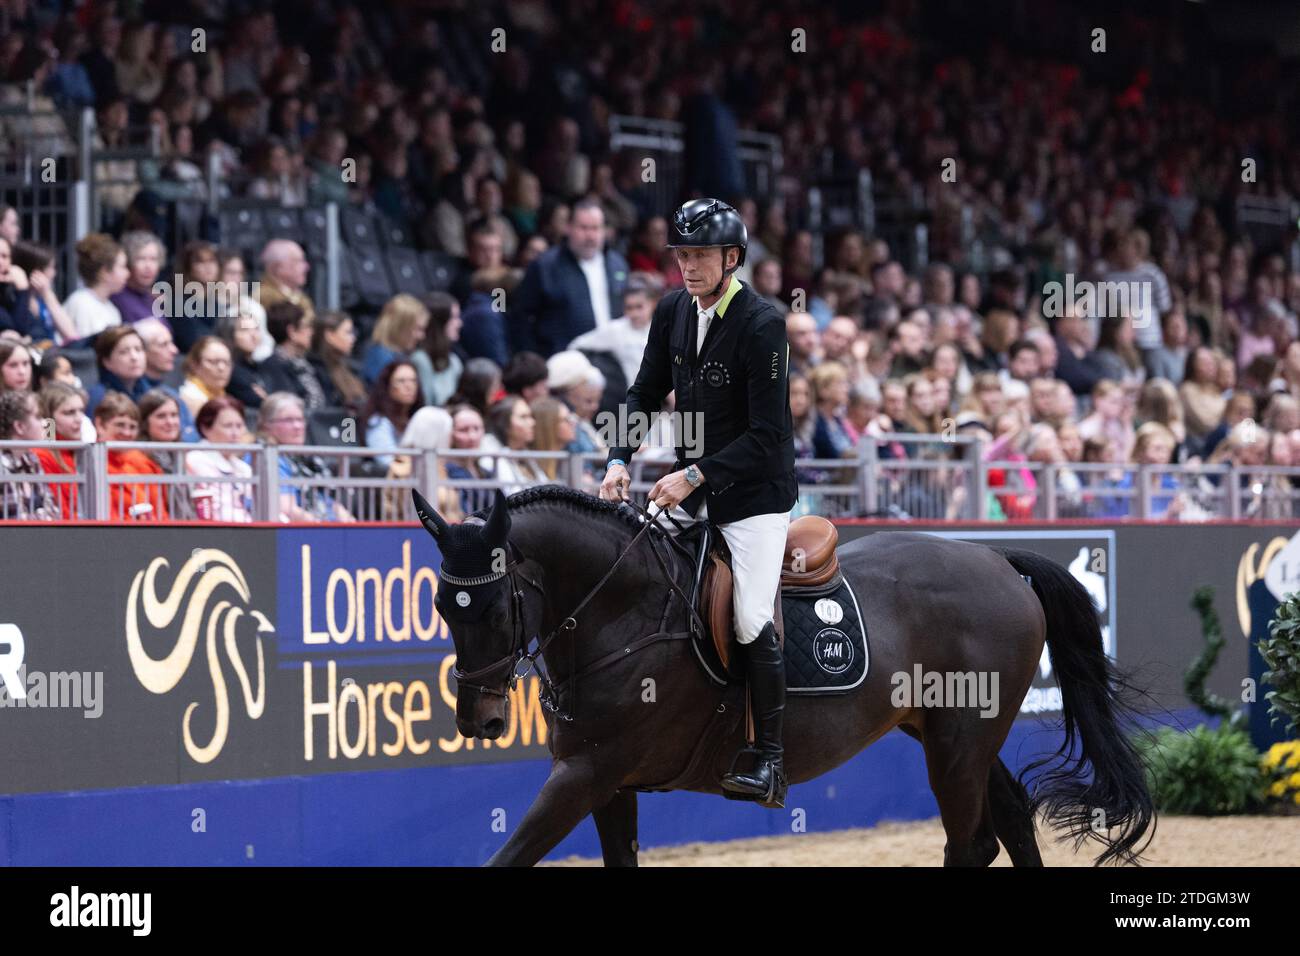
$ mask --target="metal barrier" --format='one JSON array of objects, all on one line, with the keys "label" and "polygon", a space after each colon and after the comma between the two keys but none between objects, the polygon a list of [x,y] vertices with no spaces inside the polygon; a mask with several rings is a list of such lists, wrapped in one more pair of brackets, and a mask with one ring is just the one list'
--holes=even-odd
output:
[{"label": "metal barrier", "polygon": [[[124,210],[139,189],[158,187],[169,212],[161,237],[173,255],[189,240],[224,238],[208,234],[207,226],[231,200],[231,188],[214,155],[208,163],[203,188],[179,193],[157,179],[162,158],[157,130],[147,124],[129,128],[126,142],[112,149],[97,145],[96,116],[91,108],[66,113],[43,106],[30,83],[25,89],[12,86],[0,88],[0,188],[0,200],[18,209],[24,237],[56,249],[61,300],[78,287],[75,244],[92,230],[117,233]],[[312,274],[314,300],[329,309],[339,308],[341,256],[337,206],[330,204],[319,211],[326,225],[317,251],[322,261]],[[260,209],[284,208],[277,202],[256,203]],[[302,235],[289,236],[303,242]]]},{"label": "metal barrier", "polygon": [[[609,149],[612,154],[632,153],[639,159],[654,159],[656,177],[653,181],[654,208],[658,214],[669,218],[683,197],[685,144],[684,126],[680,122],[616,114],[609,117],[610,142]],[[778,180],[784,168],[782,145],[779,135],[739,129],[736,138],[736,151],[741,167],[745,193],[758,198],[777,194]]]},{"label": "metal barrier", "polygon": [[78,137],[83,175],[89,184],[91,230],[117,234],[120,230],[125,212],[144,182],[143,163],[157,164],[161,157],[160,139],[157,128],[147,124],[128,127],[122,144],[111,147],[99,144],[99,132],[94,111],[85,107],[80,116]]},{"label": "metal barrier", "polygon": [[1300,204],[1288,198],[1274,197],[1247,194],[1237,197],[1234,209],[1236,224],[1239,229],[1250,237],[1258,248],[1267,248],[1274,245],[1285,245],[1293,255],[1296,249],[1293,231],[1300,211]]},{"label": "metal barrier", "polygon": [[864,169],[851,177],[820,178],[808,188],[806,196],[807,227],[814,237],[814,267],[821,269],[826,263],[825,237],[831,233],[849,229],[859,231],[871,237],[884,239],[909,271],[922,270],[929,262],[929,235],[921,186],[915,186],[910,195],[878,190],[869,171]]},{"label": "metal barrier", "polygon": [[819,180],[806,191],[806,223],[813,239],[813,258],[815,268],[821,269],[826,263],[825,239],[828,234],[843,229],[859,230],[869,235],[875,234],[876,216],[873,181],[870,171],[863,169],[854,177]]},{"label": "metal barrier", "polygon": [[758,197],[775,195],[778,191],[778,181],[784,168],[782,144],[779,135],[746,130],[738,130],[736,140],[737,154],[741,164],[746,194]]},{"label": "metal barrier", "polygon": [[871,497],[865,502],[863,513],[890,517],[953,520],[979,517],[979,488],[984,477],[979,465],[980,444],[969,435],[946,436],[899,433],[864,439],[859,444],[863,480],[873,487]]},{"label": "metal barrier", "polygon": [[621,115],[610,115],[609,122],[611,154],[631,153],[641,161],[638,165],[644,179],[644,160],[649,159],[654,161],[653,180],[646,184],[652,193],[654,212],[670,219],[682,193],[684,177],[684,158],[685,146],[682,124],[676,122]]},{"label": "metal barrier", "polygon": [[[0,519],[111,520],[123,523],[191,520],[236,521],[414,521],[410,490],[417,489],[437,507],[456,518],[490,507],[498,488],[509,494],[533,486],[556,483],[597,494],[604,470],[604,454],[557,451],[375,449],[363,447],[189,444],[185,443],[106,443],[1,441]],[[1137,519],[1191,522],[1221,518],[1293,519],[1300,516],[1300,467],[1216,465],[1130,465],[983,460],[984,444],[969,436],[887,434],[860,441],[852,457],[796,460],[799,494],[793,513],[839,518],[866,517],[936,520],[1004,520]],[[643,498],[675,461],[648,453],[631,461],[632,494]],[[31,458],[13,459],[34,448],[72,456],[73,470],[42,473]]]},{"label": "metal barrier", "polygon": [[76,287],[75,243],[90,229],[89,192],[77,140],[81,117],[47,106],[45,97],[38,97],[31,81],[23,87],[9,86],[0,89],[0,144],[0,201],[14,207],[19,213],[22,235],[31,241],[51,247],[56,252],[57,272],[56,284],[64,297]]}]

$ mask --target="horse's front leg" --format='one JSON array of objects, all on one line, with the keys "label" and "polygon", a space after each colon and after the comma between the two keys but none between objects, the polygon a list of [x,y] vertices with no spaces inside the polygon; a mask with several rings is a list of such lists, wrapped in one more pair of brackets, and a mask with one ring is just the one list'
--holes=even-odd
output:
[{"label": "horse's front leg", "polygon": [[606,867],[634,867],[638,866],[637,817],[637,793],[631,790],[619,790],[605,805],[594,808],[593,816],[600,839],[603,860]]},{"label": "horse's front leg", "polygon": [[537,863],[580,823],[595,807],[607,804],[614,795],[615,784],[604,789],[588,759],[571,759],[556,762],[545,784],[517,827],[505,843],[488,861],[488,866],[531,866]]}]

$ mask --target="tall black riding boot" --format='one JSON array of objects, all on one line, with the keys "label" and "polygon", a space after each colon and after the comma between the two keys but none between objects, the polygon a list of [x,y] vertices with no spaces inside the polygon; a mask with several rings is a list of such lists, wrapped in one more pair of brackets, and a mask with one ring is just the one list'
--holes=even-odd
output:
[{"label": "tall black riding boot", "polygon": [[784,662],[778,643],[774,623],[768,622],[754,641],[747,645],[737,644],[746,656],[746,670],[750,688],[755,724],[756,765],[752,771],[743,773],[735,772],[726,774],[721,782],[724,789],[759,797],[762,804],[776,808],[783,807],[788,787],[783,766],[782,727],[786,688]]}]

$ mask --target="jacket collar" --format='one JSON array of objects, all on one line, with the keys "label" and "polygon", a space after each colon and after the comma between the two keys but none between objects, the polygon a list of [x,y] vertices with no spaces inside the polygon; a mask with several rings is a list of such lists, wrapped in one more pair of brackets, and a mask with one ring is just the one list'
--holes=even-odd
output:
[{"label": "jacket collar", "polygon": [[[713,315],[718,316],[724,316],[731,302],[740,294],[743,284],[737,276],[733,274],[726,290],[713,308]],[[700,309],[698,297],[692,297],[697,313]]]},{"label": "jacket collar", "polygon": [[143,376],[137,380],[133,389],[128,389],[124,381],[101,364],[99,370],[99,382],[108,390],[113,390],[121,392],[134,399],[143,394],[150,386],[149,380]]},{"label": "jacket collar", "polygon": [[[718,324],[717,318],[730,311],[733,315],[732,324],[747,315],[750,303],[749,298],[753,293],[751,289],[745,285],[733,274],[732,281],[723,296],[716,305],[713,321],[705,337],[705,345],[712,344],[708,334],[713,334],[713,326]],[[689,335],[687,346],[692,362],[698,362],[701,352],[697,347],[698,339],[699,317],[698,298],[688,295],[685,298]]]},{"label": "jacket collar", "polygon": [[[561,246],[565,255],[577,266],[581,269],[581,261],[574,252],[566,237]],[[605,261],[608,254],[608,247],[602,247],[595,258]]]}]

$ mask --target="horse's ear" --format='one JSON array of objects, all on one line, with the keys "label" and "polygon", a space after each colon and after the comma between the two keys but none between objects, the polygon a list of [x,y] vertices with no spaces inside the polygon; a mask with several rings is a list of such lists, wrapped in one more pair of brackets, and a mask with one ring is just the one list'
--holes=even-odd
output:
[{"label": "horse's ear", "polygon": [[413,489],[412,494],[414,505],[418,518],[429,533],[438,541],[448,530],[449,526],[419,492]]},{"label": "horse's ear", "polygon": [[509,532],[510,522],[506,497],[499,487],[495,493],[494,503],[482,532],[484,541],[490,546],[504,546]]}]

